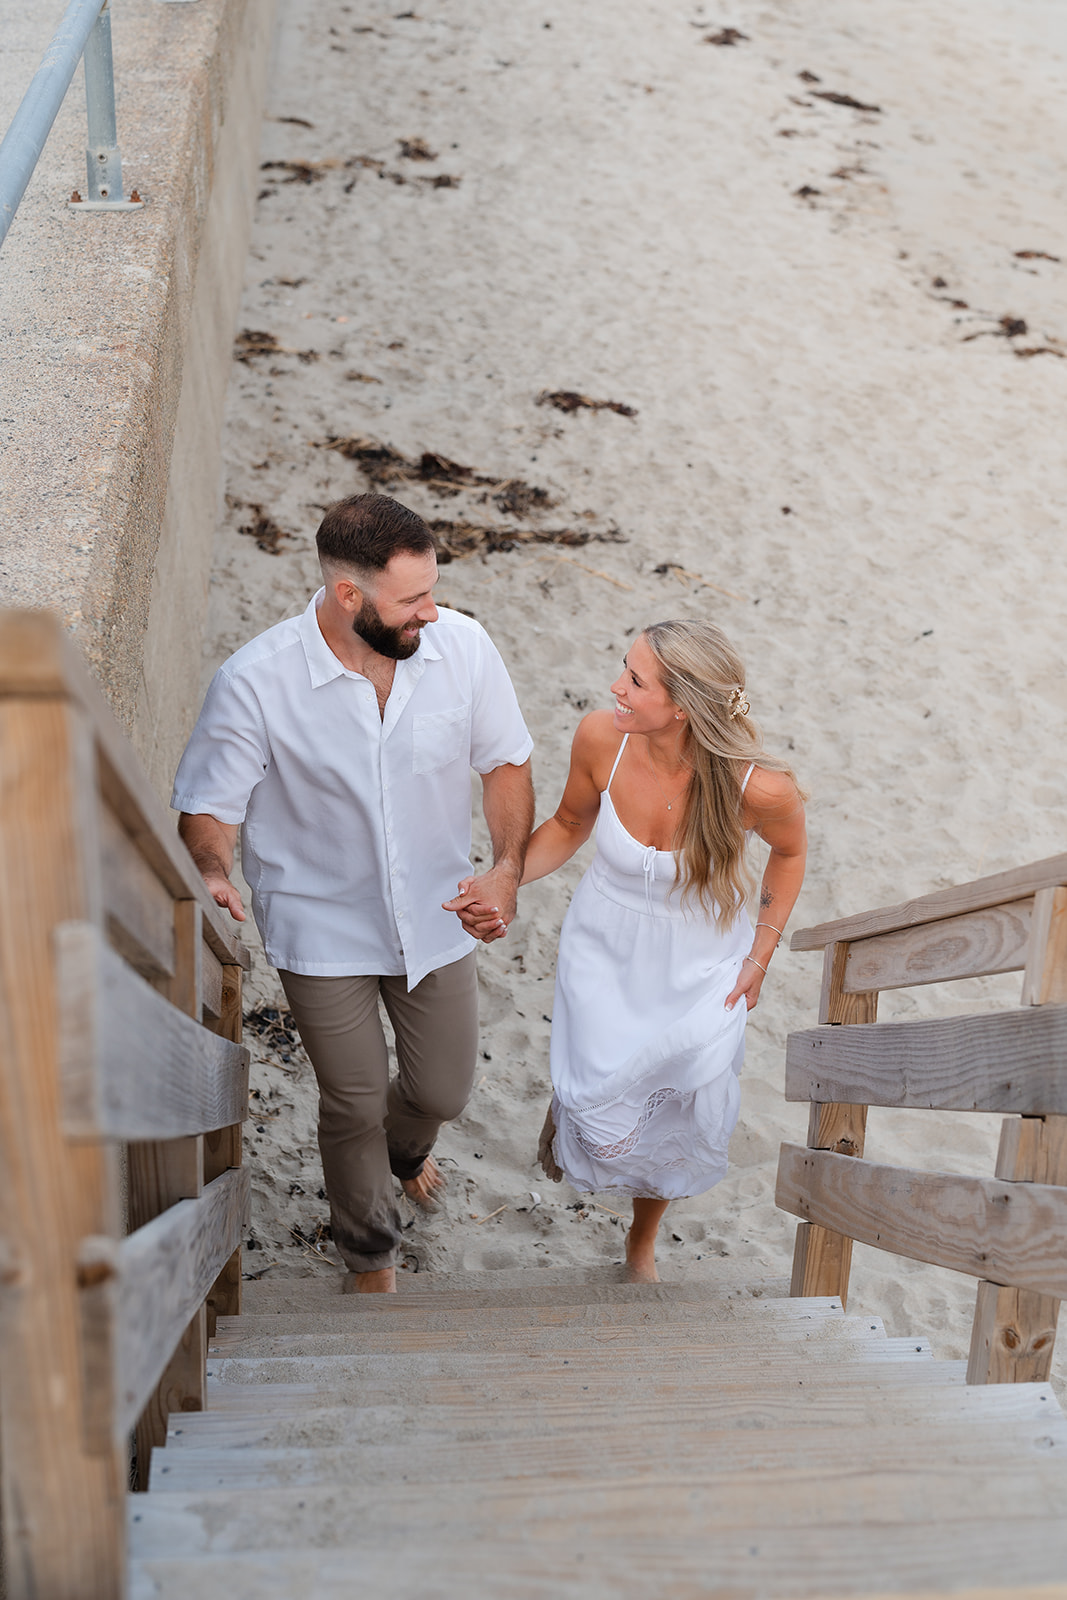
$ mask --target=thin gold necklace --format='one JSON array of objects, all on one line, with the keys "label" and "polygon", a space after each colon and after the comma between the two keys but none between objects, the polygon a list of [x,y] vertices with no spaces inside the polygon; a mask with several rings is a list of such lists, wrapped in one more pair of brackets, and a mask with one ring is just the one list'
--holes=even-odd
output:
[{"label": "thin gold necklace", "polygon": [[664,800],[668,811],[672,810],[674,801],[676,801],[688,785],[689,777],[689,771],[681,787],[672,799],[668,799],[655,773],[647,743],[646,746],[646,758],[652,776],[657,788]]}]

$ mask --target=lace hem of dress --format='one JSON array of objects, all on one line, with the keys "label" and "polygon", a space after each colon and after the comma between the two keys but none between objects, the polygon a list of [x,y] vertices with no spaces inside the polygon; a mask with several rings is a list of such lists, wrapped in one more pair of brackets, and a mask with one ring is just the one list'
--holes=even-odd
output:
[{"label": "lace hem of dress", "polygon": [[[607,1145],[599,1145],[587,1135],[576,1122],[571,1125],[575,1139],[588,1156],[601,1160],[613,1160],[632,1152],[642,1132],[658,1107],[668,1100],[688,1098],[686,1094],[674,1088],[667,1087],[656,1090],[646,1101],[636,1124],[623,1138]],[[683,1159],[661,1163],[664,1169],[687,1164]]]}]

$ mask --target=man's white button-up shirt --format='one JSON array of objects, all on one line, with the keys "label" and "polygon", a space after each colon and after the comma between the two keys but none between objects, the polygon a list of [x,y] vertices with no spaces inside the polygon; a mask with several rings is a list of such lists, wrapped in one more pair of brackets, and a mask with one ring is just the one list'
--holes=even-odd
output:
[{"label": "man's white button-up shirt", "polygon": [[242,826],[242,864],[269,962],[282,969],[310,975],[406,975],[411,989],[428,973],[463,957],[476,946],[454,915],[440,908],[472,870],[470,767],[483,774],[501,765],[525,763],[533,747],[503,661],[482,626],[462,614],[442,608],[438,621],[424,627],[418,652],[397,664],[383,721],[372,684],[340,663],[321,634],[316,613],[324,592],[320,589],[301,616],[279,623],[238,650],[216,673],[176,776],[172,806]]}]

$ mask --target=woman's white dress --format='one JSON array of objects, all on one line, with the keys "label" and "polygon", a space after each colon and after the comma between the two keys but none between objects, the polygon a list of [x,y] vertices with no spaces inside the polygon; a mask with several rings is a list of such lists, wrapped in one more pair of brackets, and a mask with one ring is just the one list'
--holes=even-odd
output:
[{"label": "woman's white dress", "polygon": [[728,1142],[738,1116],[747,1006],[740,999],[730,1012],[724,1006],[750,945],[752,928],[743,910],[724,931],[698,906],[681,905],[673,853],[641,845],[624,829],[615,812],[609,790],[626,742],[625,737],[601,800],[594,859],[575,892],[561,931],[551,1041],[555,1158],[572,1185],[581,1192],[616,1190],[630,1195],[671,1200],[704,1192],[726,1175]]}]

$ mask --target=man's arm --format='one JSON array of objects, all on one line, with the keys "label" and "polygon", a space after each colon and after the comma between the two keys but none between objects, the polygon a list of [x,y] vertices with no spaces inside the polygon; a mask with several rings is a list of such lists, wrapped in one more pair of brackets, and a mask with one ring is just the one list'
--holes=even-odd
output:
[{"label": "man's arm", "polygon": [[178,831],[214,900],[238,921],[247,920],[240,895],[229,879],[233,864],[238,828],[236,824],[227,824],[206,813],[193,814],[181,813],[179,820]]},{"label": "man's arm", "polygon": [[529,759],[520,766],[505,764],[483,774],[483,809],[492,842],[494,865],[488,872],[462,882],[456,897],[445,904],[445,909],[456,912],[467,931],[475,938],[488,942],[505,935],[517,909],[517,889],[522,876],[526,850],[534,819],[534,796]]}]

